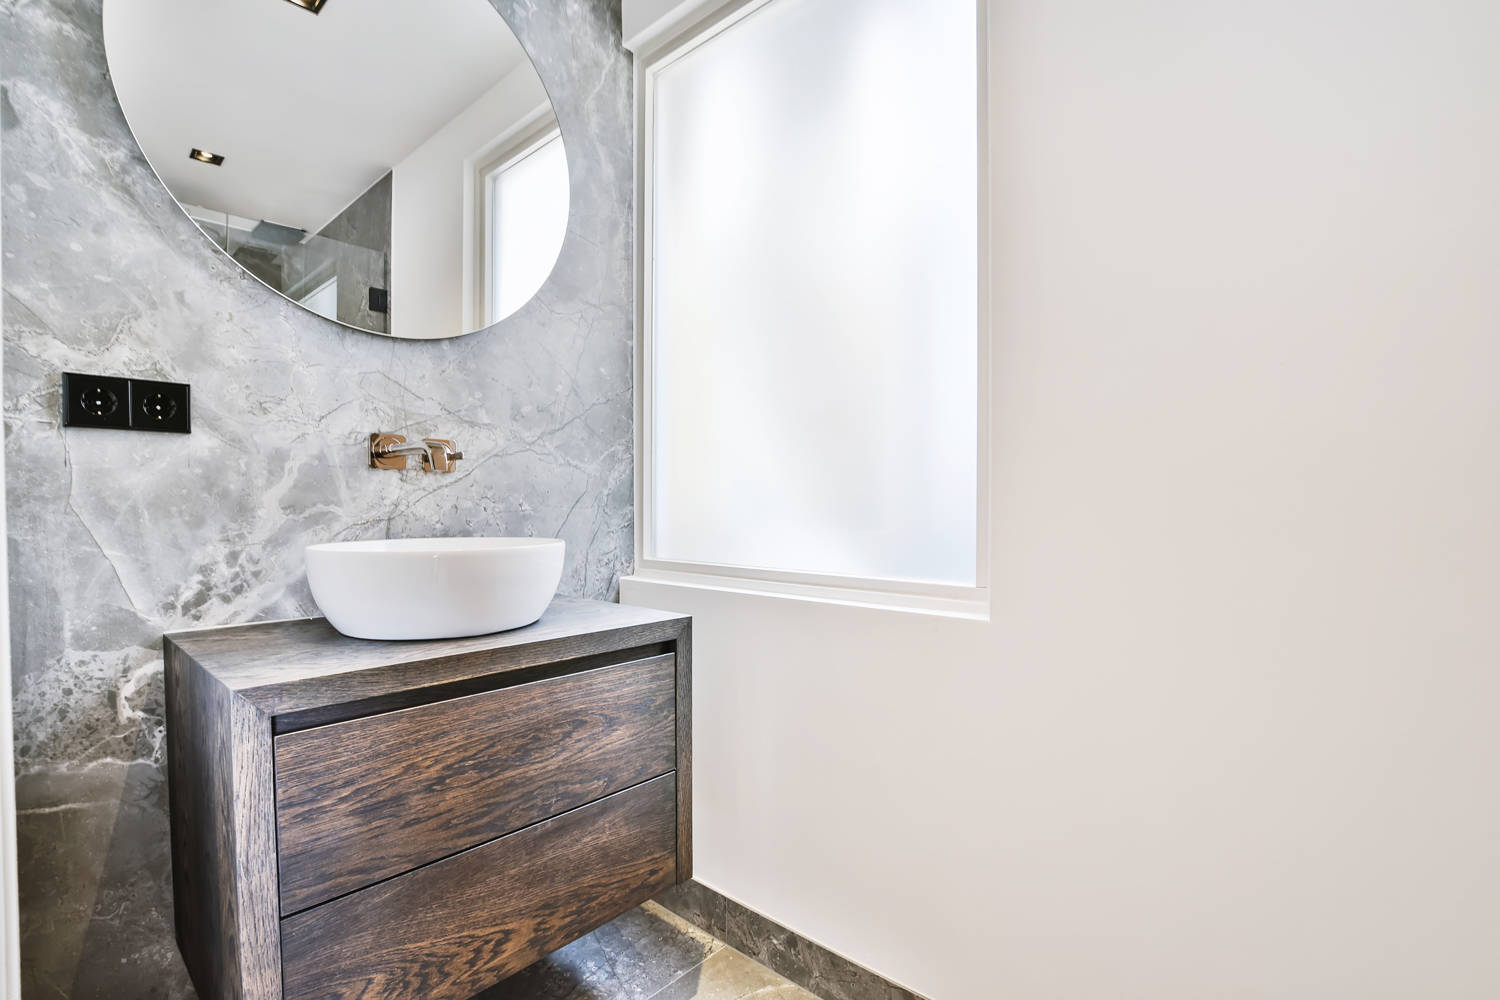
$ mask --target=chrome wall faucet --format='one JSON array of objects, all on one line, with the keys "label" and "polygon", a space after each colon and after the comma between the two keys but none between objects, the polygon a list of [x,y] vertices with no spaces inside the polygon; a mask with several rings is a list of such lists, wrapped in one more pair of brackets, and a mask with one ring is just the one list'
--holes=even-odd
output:
[{"label": "chrome wall faucet", "polygon": [[369,440],[369,466],[373,469],[402,471],[408,469],[408,459],[417,458],[419,470],[446,473],[453,473],[456,463],[465,457],[452,440],[427,438],[420,442],[408,442],[404,435],[375,432],[371,434]]}]

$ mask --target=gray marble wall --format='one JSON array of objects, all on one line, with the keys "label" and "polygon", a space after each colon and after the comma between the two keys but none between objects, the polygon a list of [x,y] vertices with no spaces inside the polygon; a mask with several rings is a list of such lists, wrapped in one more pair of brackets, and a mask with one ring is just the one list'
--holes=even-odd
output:
[{"label": "gray marble wall", "polygon": [[389,257],[392,248],[393,174],[391,170],[347,206],[316,235],[377,251]]},{"label": "gray marble wall", "polygon": [[[228,262],[175,206],[139,154],[114,99],[101,42],[100,0],[1,0],[0,209],[3,213],[4,393],[26,1000],[191,996],[172,938],[165,803],[160,635],[164,630],[315,613],[303,577],[301,546],[319,540],[394,535],[495,533],[561,536],[569,545],[564,592],[609,598],[632,557],[632,153],[629,61],[619,44],[619,0],[494,0],[534,59],[562,123],[575,184],[569,234],[556,270],[536,300],[492,331],[444,342],[402,342],[350,332],[288,304]],[[58,373],[64,369],[164,377],[194,384],[192,436],[63,430],[59,425]],[[456,437],[469,458],[454,477],[370,472],[362,448],[372,429]]]}]

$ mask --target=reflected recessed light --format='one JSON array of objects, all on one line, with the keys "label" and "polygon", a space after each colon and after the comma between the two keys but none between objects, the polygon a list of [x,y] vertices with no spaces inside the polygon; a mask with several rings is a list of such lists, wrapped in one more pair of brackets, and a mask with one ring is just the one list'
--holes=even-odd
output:
[{"label": "reflected recessed light", "polygon": [[197,148],[192,148],[189,155],[191,159],[204,163],[217,166],[223,164],[225,157],[222,155],[216,154]]},{"label": "reflected recessed light", "polygon": [[287,0],[291,3],[315,14],[319,14],[327,0]]}]

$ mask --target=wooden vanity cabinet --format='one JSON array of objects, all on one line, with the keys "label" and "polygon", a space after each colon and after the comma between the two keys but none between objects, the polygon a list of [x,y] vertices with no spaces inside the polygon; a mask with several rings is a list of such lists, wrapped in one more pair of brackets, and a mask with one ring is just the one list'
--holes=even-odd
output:
[{"label": "wooden vanity cabinet", "polygon": [[342,637],[320,618],[169,635],[165,643],[174,899],[178,942],[200,997],[245,1000],[464,1000],[691,875],[690,734],[691,626],[687,617],[596,602],[558,599],[538,624],[493,636],[429,642],[372,642]]}]

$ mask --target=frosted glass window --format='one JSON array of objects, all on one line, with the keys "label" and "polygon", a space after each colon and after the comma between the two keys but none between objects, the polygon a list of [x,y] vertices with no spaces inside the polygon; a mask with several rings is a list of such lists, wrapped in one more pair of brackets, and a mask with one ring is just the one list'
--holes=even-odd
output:
[{"label": "frosted glass window", "polygon": [[569,209],[569,182],[565,150],[560,134],[556,134],[526,154],[494,171],[488,179],[489,233],[487,320],[491,324],[510,315],[532,298],[551,272],[565,236]]},{"label": "frosted glass window", "polygon": [[975,585],[977,518],[977,16],[974,0],[774,0],[655,71],[650,192],[653,426],[648,556],[660,560],[876,579]]}]

